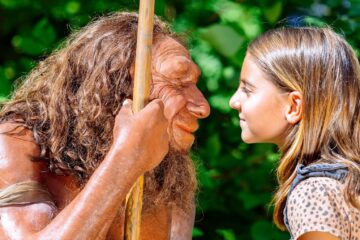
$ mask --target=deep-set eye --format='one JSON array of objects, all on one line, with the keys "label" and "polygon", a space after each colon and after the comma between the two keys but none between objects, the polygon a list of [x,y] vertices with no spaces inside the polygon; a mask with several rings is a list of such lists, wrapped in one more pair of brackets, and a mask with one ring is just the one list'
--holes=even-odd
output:
[{"label": "deep-set eye", "polygon": [[159,72],[166,77],[171,79],[183,77],[187,75],[189,71],[190,67],[190,60],[183,56],[179,56],[172,59],[166,59],[166,61],[161,62],[159,66]]}]

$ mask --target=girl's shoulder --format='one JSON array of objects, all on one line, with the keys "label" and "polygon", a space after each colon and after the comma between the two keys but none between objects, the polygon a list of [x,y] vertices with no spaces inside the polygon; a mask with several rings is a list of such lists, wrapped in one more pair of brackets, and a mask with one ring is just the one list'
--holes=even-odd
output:
[{"label": "girl's shoulder", "polygon": [[314,231],[327,232],[340,238],[341,239],[349,239],[360,240],[360,211],[347,203],[343,194],[344,184],[337,180],[326,177],[310,177],[300,182],[291,193],[287,202],[287,214],[292,235],[294,239],[296,239],[303,234],[307,232]]}]

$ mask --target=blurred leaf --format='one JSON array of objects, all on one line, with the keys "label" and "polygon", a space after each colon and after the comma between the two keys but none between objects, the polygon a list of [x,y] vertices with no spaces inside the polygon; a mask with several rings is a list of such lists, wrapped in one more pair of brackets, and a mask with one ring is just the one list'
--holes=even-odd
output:
[{"label": "blurred leaf", "polygon": [[46,18],[45,18],[41,20],[36,24],[32,33],[34,39],[43,43],[44,47],[47,47],[51,45],[51,43],[53,43],[56,38],[56,33],[54,29],[50,24]]},{"label": "blurred leaf", "polygon": [[269,195],[268,193],[262,194],[255,194],[251,192],[241,191],[243,192],[239,192],[238,195],[239,199],[241,199],[243,203],[245,209],[250,209],[254,208],[258,206],[262,206],[267,205],[265,204],[269,202]]},{"label": "blurred leaf", "polygon": [[27,37],[25,38],[21,36],[17,35],[12,39],[12,45],[21,52],[24,53],[29,54],[34,56],[38,56],[39,55],[45,51],[45,49],[44,45],[37,40],[35,40],[32,38]]},{"label": "blurred leaf", "polygon": [[11,84],[10,79],[14,76],[13,69],[9,68],[5,68],[0,67],[0,96],[4,97],[9,95],[11,88]]},{"label": "blurred leaf", "polygon": [[253,39],[257,36],[262,32],[262,26],[260,18],[261,12],[258,7],[253,7],[247,6],[243,4],[231,2],[226,0],[218,0],[214,5],[214,7],[220,15],[222,22],[227,23],[231,23],[240,28],[248,39]]},{"label": "blurred leaf", "polygon": [[227,229],[217,229],[216,232],[223,237],[224,240],[236,240],[235,234],[234,234],[233,230],[229,229],[231,230]]},{"label": "blurred leaf", "polygon": [[202,76],[207,80],[206,83],[207,87],[209,91],[214,91],[218,90],[219,86],[219,80],[221,76],[222,66],[222,64],[218,57],[212,52],[211,46],[206,42],[201,40],[197,42],[197,46],[190,50],[192,56],[196,62],[199,66],[202,72]]},{"label": "blurred leaf", "polygon": [[12,45],[20,52],[35,56],[41,55],[49,48],[56,38],[56,33],[53,27],[51,26],[46,18],[42,19],[42,20],[38,21],[33,30],[31,36],[29,36],[25,33],[23,34],[15,35],[12,39]]},{"label": "blurred leaf", "polygon": [[236,72],[234,68],[235,67],[229,66],[225,68],[224,67],[223,73],[223,77],[227,80],[233,80],[236,76]]},{"label": "blurred leaf", "polygon": [[202,37],[207,41],[221,54],[226,57],[229,57],[235,54],[239,49],[242,45],[243,41],[243,39],[240,34],[239,34],[232,28],[228,26],[220,24],[215,24],[203,30],[202,31]]},{"label": "blurred leaf", "polygon": [[278,161],[279,161],[280,157],[280,153],[271,153],[267,155],[267,160],[271,162],[275,162],[274,163]]},{"label": "blurred leaf", "polygon": [[28,0],[0,0],[0,5],[4,6],[6,8],[13,9],[26,6],[32,1]]},{"label": "blurred leaf", "polygon": [[260,220],[256,222],[251,226],[251,235],[253,240],[270,240],[285,239],[289,239],[289,237],[290,237],[288,233],[283,233],[278,231],[274,225],[269,221],[261,220]]},{"label": "blurred leaf", "polygon": [[213,177],[219,175],[219,174],[218,170],[214,169],[206,170],[202,165],[201,169],[199,166],[198,170],[199,174],[199,178],[201,185],[202,188],[207,189],[213,189],[216,187],[216,183],[213,179]]},{"label": "blurred leaf", "polygon": [[24,71],[29,71],[35,66],[35,62],[31,59],[26,57],[22,57],[19,61],[20,62],[18,62],[22,69],[26,70]]},{"label": "blurred leaf", "polygon": [[218,95],[214,95],[209,98],[210,105],[214,108],[222,112],[226,113],[230,112],[231,109],[229,105],[229,101],[231,97],[231,96],[220,94],[216,94]]},{"label": "blurred leaf", "polygon": [[204,235],[203,231],[198,228],[194,227],[192,232],[192,236],[193,238],[200,237]]},{"label": "blurred leaf", "polygon": [[281,15],[283,7],[283,2],[281,1],[277,1],[270,6],[263,7],[264,14],[266,18],[270,23],[274,23],[278,20]]},{"label": "blurred leaf", "polygon": [[207,147],[208,151],[207,152],[208,156],[213,158],[217,160],[218,157],[221,150],[221,144],[219,136],[216,132],[215,134],[212,134],[207,140]]},{"label": "blurred leaf", "polygon": [[360,1],[352,1],[352,2],[350,6],[348,16],[351,17],[356,17],[360,16]]},{"label": "blurred leaf", "polygon": [[67,13],[72,15],[76,13],[80,10],[81,4],[80,2],[76,1],[70,1],[66,3],[65,9]]},{"label": "blurred leaf", "polygon": [[160,15],[164,15],[165,11],[166,3],[165,5],[165,0],[156,0],[155,3],[155,14]]},{"label": "blurred leaf", "polygon": [[307,16],[304,19],[304,23],[309,26],[325,27],[327,24],[323,21],[315,17]]},{"label": "blurred leaf", "polygon": [[0,95],[0,103],[4,102],[8,100],[9,99],[5,97]]}]

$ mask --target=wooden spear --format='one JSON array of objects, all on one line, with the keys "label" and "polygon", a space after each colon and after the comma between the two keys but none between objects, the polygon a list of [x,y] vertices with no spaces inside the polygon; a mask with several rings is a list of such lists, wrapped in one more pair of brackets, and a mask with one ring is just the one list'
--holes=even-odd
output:
[{"label": "wooden spear", "polygon": [[[154,0],[140,0],[138,22],[137,41],[135,61],[134,83],[133,96],[133,109],[134,113],[140,111],[145,106],[149,99],[151,79],[151,52],[153,36],[154,6]],[[126,202],[125,229],[125,240],[140,240],[141,208],[142,210],[142,201],[144,180],[144,176],[141,176],[134,185],[128,194]]]}]

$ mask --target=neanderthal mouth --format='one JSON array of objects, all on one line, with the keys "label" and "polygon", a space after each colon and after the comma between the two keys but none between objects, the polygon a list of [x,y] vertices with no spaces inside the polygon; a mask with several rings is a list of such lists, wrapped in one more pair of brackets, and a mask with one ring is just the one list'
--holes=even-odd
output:
[{"label": "neanderthal mouth", "polygon": [[193,134],[196,130],[197,132],[198,127],[192,128],[187,128],[183,126],[179,125],[176,125],[176,127],[177,127],[181,130],[190,134]]}]

